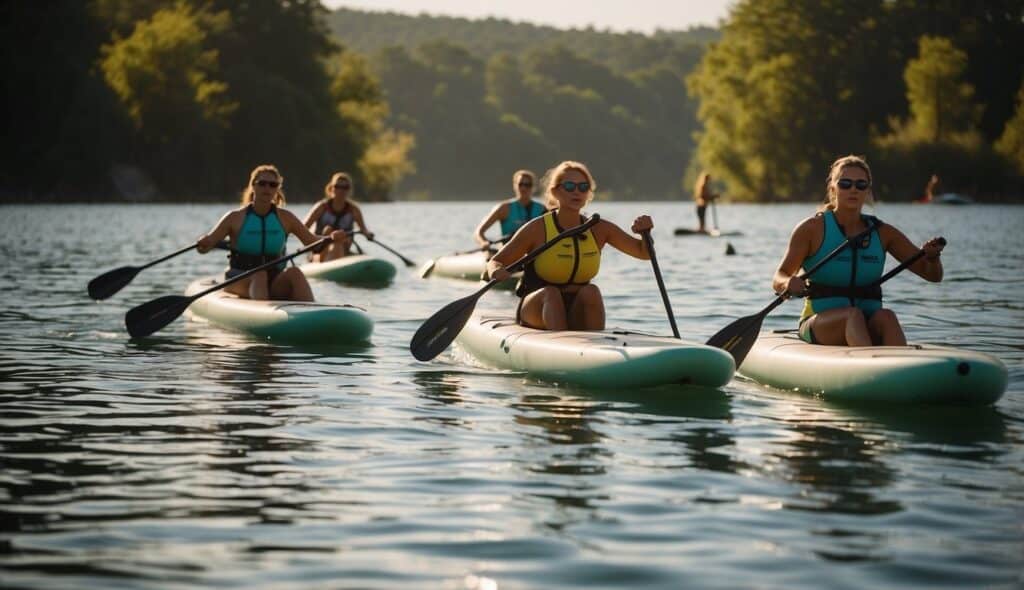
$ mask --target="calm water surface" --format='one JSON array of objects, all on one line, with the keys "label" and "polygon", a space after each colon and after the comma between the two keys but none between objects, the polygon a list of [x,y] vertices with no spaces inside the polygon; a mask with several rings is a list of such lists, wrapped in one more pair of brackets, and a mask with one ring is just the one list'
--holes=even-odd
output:
[{"label": "calm water surface", "polygon": [[[214,223],[228,206],[1,206],[0,269],[6,304],[0,314],[0,586],[40,588],[738,588],[1019,588],[1024,582],[1024,303],[1024,206],[918,207],[881,204],[874,211],[918,242],[933,235],[947,236],[946,282],[933,286],[907,273],[887,284],[886,300],[900,315],[911,340],[974,348],[1000,357],[1010,369],[1010,389],[993,408],[849,408],[735,379],[719,391],[674,386],[640,391],[589,391],[472,366],[450,352],[427,364],[414,361],[407,344],[418,325],[441,306],[474,290],[472,283],[421,278],[404,268],[387,289],[362,289],[317,282],[313,288],[321,301],[364,305],[377,321],[372,346],[318,350],[272,345],[183,318],[145,341],[129,341],[123,327],[124,311],[157,296],[180,293],[191,279],[221,270],[224,253],[187,254],[143,272],[115,298],[96,304],[85,295],[86,281],[109,268],[146,263],[187,244]],[[721,227],[745,232],[729,239],[738,255],[725,256],[726,239],[674,238],[672,228],[692,224],[692,210],[677,204],[598,204],[592,209],[625,226],[640,211],[655,215],[657,250],[683,337],[702,341],[738,316],[752,314],[770,301],[769,280],[793,227],[812,206],[721,206]],[[469,232],[491,203],[365,205],[365,216],[381,241],[418,261],[472,246]],[[649,264],[608,252],[598,281],[609,306],[609,325],[670,334]],[[793,326],[801,305],[791,301],[768,318],[766,329]],[[513,308],[511,295],[489,292],[477,308]]]}]

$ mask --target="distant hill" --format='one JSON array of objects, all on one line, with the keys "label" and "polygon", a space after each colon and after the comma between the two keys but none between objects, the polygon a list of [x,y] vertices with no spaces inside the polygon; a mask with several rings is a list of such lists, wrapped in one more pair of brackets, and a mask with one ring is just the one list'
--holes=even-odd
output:
[{"label": "distant hill", "polygon": [[327,21],[331,32],[347,47],[362,53],[372,54],[386,47],[399,46],[410,49],[438,39],[463,46],[480,59],[486,60],[496,53],[522,54],[538,45],[561,44],[571,48],[578,54],[603,64],[618,72],[626,72],[652,66],[652,60],[659,60],[676,49],[682,50],[695,45],[702,47],[721,38],[720,30],[703,26],[681,31],[659,31],[652,35],[603,31],[591,28],[566,30],[494,18],[476,20],[423,14],[412,16],[388,12],[371,12],[339,8],[328,14]]}]

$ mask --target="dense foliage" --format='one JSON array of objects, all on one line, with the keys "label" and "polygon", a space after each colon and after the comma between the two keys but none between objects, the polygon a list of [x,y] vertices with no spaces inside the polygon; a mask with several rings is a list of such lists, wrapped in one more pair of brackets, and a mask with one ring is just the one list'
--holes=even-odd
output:
[{"label": "dense foliage", "polygon": [[224,197],[240,190],[253,166],[268,162],[277,164],[287,178],[288,195],[307,201],[320,196],[326,179],[337,169],[354,172],[363,194],[383,197],[409,168],[406,156],[413,140],[383,126],[388,110],[377,82],[360,60],[331,37],[324,24],[325,9],[315,0],[262,0],[242,3],[228,0],[56,0],[52,2],[8,2],[1,8],[9,138],[6,142],[0,188],[7,197],[44,196],[99,198]]}]

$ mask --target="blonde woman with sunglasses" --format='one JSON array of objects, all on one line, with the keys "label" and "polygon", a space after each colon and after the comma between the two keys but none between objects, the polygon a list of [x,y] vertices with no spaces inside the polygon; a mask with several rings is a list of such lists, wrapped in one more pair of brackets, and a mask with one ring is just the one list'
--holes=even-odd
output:
[{"label": "blonde woman with sunglasses", "polygon": [[[197,252],[206,253],[226,237],[230,243],[230,262],[224,278],[231,278],[246,271],[283,256],[288,235],[296,235],[305,246],[325,237],[314,234],[292,213],[284,208],[283,176],[274,165],[260,165],[251,172],[249,184],[242,192],[241,207],[224,215],[213,229],[197,241]],[[286,268],[285,262],[227,286],[223,289],[240,297],[258,300],[274,299],[298,301],[314,301],[312,291],[303,273],[296,267]],[[334,240],[345,240],[345,232],[335,231],[329,235]]]},{"label": "blonde woman with sunglasses", "polygon": [[536,180],[534,174],[528,170],[522,169],[515,172],[513,176],[513,188],[515,196],[496,205],[477,227],[474,233],[474,237],[482,249],[488,248],[493,242],[487,239],[484,234],[496,222],[500,224],[502,236],[511,236],[521,227],[531,220],[540,216],[546,212],[544,205],[532,198],[535,190]]},{"label": "blonde woman with sunglasses", "polygon": [[[526,267],[516,291],[520,299],[516,319],[521,325],[545,330],[602,330],[605,326],[605,311],[601,291],[591,281],[598,273],[602,248],[607,244],[637,259],[649,260],[649,253],[642,239],[631,236],[613,223],[602,219],[585,232],[560,241],[545,251]],[[526,223],[503,248],[492,257],[487,266],[489,276],[500,281],[510,277],[506,267],[562,232],[585,223],[586,218],[581,210],[592,200],[596,184],[592,175],[584,163],[564,161],[547,172],[541,181],[549,211],[542,216]],[[637,234],[654,226],[650,216],[642,215],[634,220],[631,230]]]},{"label": "blonde woman with sunglasses", "polygon": [[[907,341],[894,311],[883,308],[881,287],[873,284],[883,275],[886,255],[891,254],[902,263],[920,250],[904,234],[894,227],[862,212],[864,205],[873,201],[871,169],[863,158],[851,155],[837,159],[831,166],[826,185],[827,201],[816,215],[801,222],[792,233],[788,248],[774,276],[773,285],[775,292],[807,298],[799,324],[799,337],[812,344],[847,346],[905,346]],[[926,255],[908,268],[929,282],[940,282],[944,276],[940,257],[943,245],[938,238],[933,238],[921,245]],[[810,268],[849,238],[866,232],[866,236],[820,268],[808,281],[798,276],[801,268]]]},{"label": "blonde woman with sunglasses", "polygon": [[344,257],[349,254],[352,244],[351,235],[356,225],[366,238],[372,240],[374,234],[367,229],[360,207],[350,198],[353,191],[353,181],[350,175],[344,172],[336,172],[325,186],[325,198],[316,203],[308,213],[303,223],[308,228],[313,228],[314,233],[323,235],[335,230],[342,230],[346,235],[343,240],[334,242],[322,251],[310,254],[310,260],[316,262],[324,262]]}]

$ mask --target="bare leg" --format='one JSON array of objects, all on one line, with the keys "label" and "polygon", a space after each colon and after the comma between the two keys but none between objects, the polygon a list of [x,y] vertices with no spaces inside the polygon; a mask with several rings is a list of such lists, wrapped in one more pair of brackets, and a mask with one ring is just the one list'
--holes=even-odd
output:
[{"label": "bare leg", "polygon": [[243,279],[224,288],[224,291],[228,292],[240,297],[247,298],[249,297],[249,284],[252,278],[251,276],[250,278]]},{"label": "bare leg", "polygon": [[903,330],[895,313],[888,309],[883,308],[874,313],[868,323],[868,327],[874,343],[886,346],[906,346],[906,339]]},{"label": "bare leg", "polygon": [[297,267],[290,267],[283,271],[274,279],[270,294],[273,299],[297,301],[306,301],[310,302],[314,301],[312,290],[304,274]]},{"label": "bare leg", "polygon": [[569,312],[569,325],[570,329],[589,330],[603,330],[605,326],[605,310],[601,293],[597,285],[589,284],[581,288],[576,297]]},{"label": "bare leg", "polygon": [[523,325],[540,329],[555,330],[566,330],[567,326],[566,310],[559,290],[552,286],[548,286],[531,293],[524,298],[520,314]]},{"label": "bare leg", "polygon": [[855,307],[847,307],[823,311],[807,321],[812,322],[810,327],[818,344],[837,346],[872,346],[872,341],[866,320],[861,310]]}]

